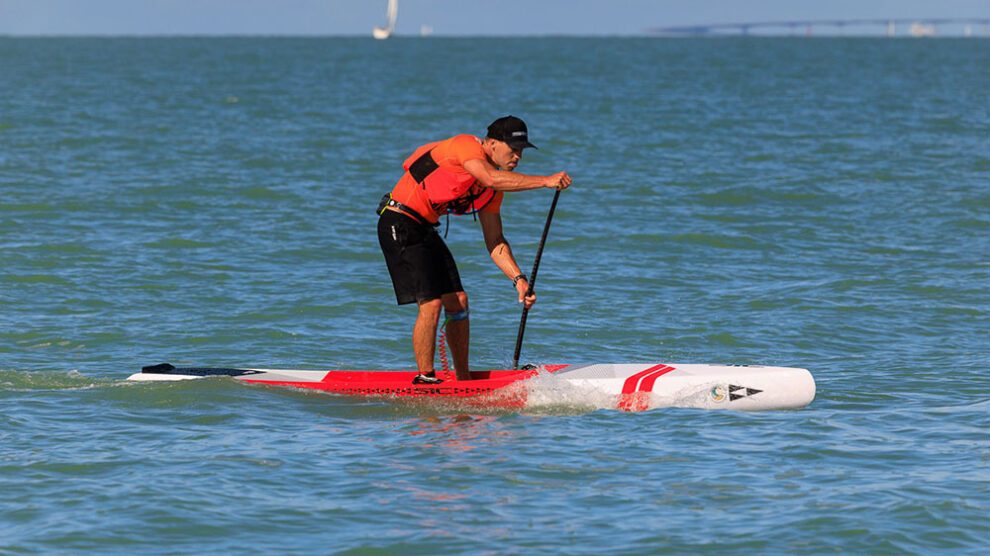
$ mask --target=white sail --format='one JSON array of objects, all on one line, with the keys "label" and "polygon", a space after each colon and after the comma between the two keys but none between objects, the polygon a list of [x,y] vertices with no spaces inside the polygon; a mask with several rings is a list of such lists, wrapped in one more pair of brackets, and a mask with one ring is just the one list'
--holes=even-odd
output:
[{"label": "white sail", "polygon": [[397,8],[398,0],[389,0],[387,11],[387,23],[385,27],[374,27],[372,32],[375,39],[386,39],[390,37],[394,31],[397,18]]}]

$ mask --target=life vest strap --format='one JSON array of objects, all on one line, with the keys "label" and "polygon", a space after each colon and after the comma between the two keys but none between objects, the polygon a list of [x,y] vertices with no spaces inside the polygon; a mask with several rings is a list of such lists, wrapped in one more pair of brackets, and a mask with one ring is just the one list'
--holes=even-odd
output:
[{"label": "life vest strap", "polygon": [[430,222],[416,211],[410,207],[399,202],[392,198],[391,193],[388,193],[383,196],[376,212],[380,217],[388,207],[397,209],[411,217],[416,221],[421,224],[433,227],[439,227],[439,222],[435,223]]}]

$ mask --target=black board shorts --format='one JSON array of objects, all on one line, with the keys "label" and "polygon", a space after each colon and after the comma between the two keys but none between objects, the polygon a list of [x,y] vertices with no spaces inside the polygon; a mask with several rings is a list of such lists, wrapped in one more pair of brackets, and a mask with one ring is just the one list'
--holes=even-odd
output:
[{"label": "black board shorts", "polygon": [[378,231],[379,240],[394,287],[396,298],[399,305],[438,299],[445,294],[464,291],[453,256],[434,227],[415,221],[409,217],[386,209],[379,218]]}]

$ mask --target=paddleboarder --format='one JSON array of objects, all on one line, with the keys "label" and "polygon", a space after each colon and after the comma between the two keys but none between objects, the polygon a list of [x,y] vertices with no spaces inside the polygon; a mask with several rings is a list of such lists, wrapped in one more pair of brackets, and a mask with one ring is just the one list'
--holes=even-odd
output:
[{"label": "paddleboarder", "polygon": [[473,214],[480,223],[487,249],[493,261],[513,283],[520,302],[528,309],[536,300],[535,294],[528,295],[529,281],[521,271],[504,236],[500,210],[505,192],[545,188],[566,189],[573,181],[564,171],[545,176],[527,175],[514,172],[526,148],[536,148],[529,140],[527,126],[523,120],[510,115],[495,120],[488,128],[484,138],[463,134],[420,146],[403,163],[404,173],[390,193],[384,196],[379,206],[378,236],[399,305],[418,303],[418,314],[413,330],[413,348],[419,373],[414,383],[438,383],[434,368],[435,344],[441,309],[446,313],[446,332],[458,380],[469,380],[469,304],[454,259],[437,230],[441,215]]}]

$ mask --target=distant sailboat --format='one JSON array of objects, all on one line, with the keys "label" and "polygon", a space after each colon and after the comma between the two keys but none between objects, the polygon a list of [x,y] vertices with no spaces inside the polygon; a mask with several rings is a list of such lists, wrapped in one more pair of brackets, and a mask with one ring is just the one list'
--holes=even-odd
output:
[{"label": "distant sailboat", "polygon": [[398,0],[389,0],[387,11],[387,23],[386,27],[373,27],[373,38],[381,40],[386,39],[390,37],[394,31],[397,15],[397,8]]}]

